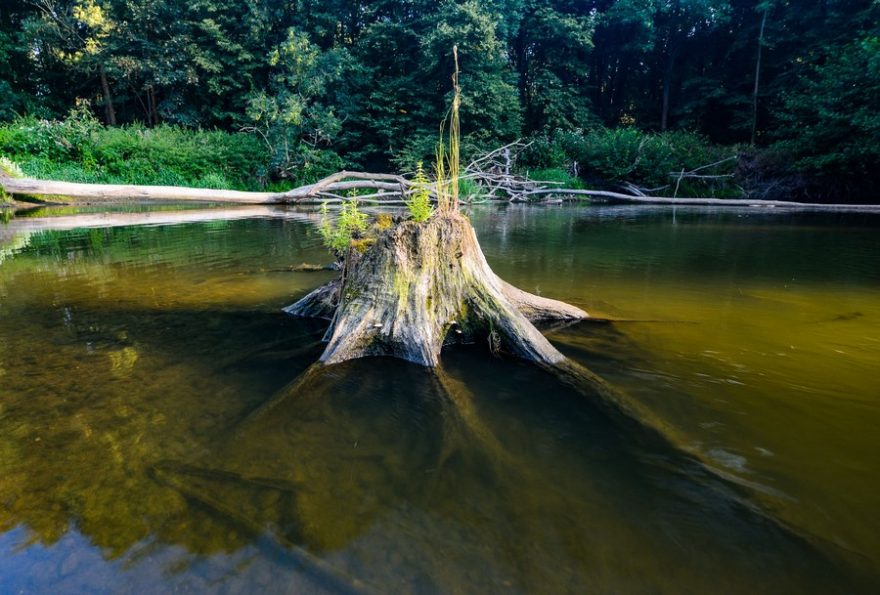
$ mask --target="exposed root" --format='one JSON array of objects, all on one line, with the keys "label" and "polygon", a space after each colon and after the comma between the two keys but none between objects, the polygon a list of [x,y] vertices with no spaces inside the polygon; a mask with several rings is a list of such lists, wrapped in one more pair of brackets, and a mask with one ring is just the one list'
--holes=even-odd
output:
[{"label": "exposed root", "polygon": [[[563,302],[528,293],[498,278],[503,293],[529,322],[556,322],[567,324],[587,319],[598,322],[618,322],[617,320],[595,319],[581,309]],[[335,279],[314,290],[284,310],[288,314],[301,317],[331,319],[338,304],[338,297],[341,279]]]},{"label": "exposed root", "polygon": [[543,297],[528,293],[498,278],[503,293],[513,304],[530,322],[549,321],[576,321],[585,319],[589,316],[585,311],[564,302]]},{"label": "exposed root", "polygon": [[294,316],[310,318],[317,318],[331,320],[333,317],[337,307],[339,294],[341,285],[341,279],[335,279],[314,290],[298,301],[290,306],[284,308],[284,312]]}]

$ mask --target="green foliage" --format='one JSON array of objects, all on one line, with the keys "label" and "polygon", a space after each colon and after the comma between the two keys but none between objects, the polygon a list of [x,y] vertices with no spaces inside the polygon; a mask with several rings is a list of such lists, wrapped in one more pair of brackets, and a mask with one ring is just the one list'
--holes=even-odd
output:
[{"label": "green foliage", "polygon": [[319,228],[319,232],[326,247],[331,250],[338,256],[343,256],[354,240],[358,239],[367,231],[368,215],[359,211],[357,201],[351,200],[343,203],[335,222],[331,219],[326,203],[322,207],[322,219]]},{"label": "green foliage", "polygon": [[431,188],[430,183],[423,169],[423,165],[420,161],[417,165],[416,173],[413,179],[413,193],[406,201],[406,205],[413,220],[420,223],[428,220],[432,215],[434,211],[431,201]]},{"label": "green foliage", "polygon": [[479,197],[483,192],[480,186],[470,178],[460,177],[458,181],[459,193],[463,201],[470,201]]},{"label": "green foliage", "polygon": [[591,100],[587,93],[588,85],[586,78],[591,70],[584,66],[589,63],[593,52],[593,35],[598,13],[583,10],[564,2],[537,3],[524,14],[516,44],[515,64],[522,82],[526,122],[529,129],[537,131],[559,128],[574,129],[594,126],[598,122],[591,109]]},{"label": "green foliage", "polygon": [[0,152],[16,160],[26,174],[33,177],[77,182],[176,185],[217,188],[258,189],[266,179],[268,158],[264,145],[253,135],[215,131],[195,131],[167,125],[150,128],[138,125],[116,128],[105,127],[91,117],[79,114],[60,121],[48,121],[31,118],[21,118],[0,126]]},{"label": "green foliage", "polygon": [[779,139],[774,146],[775,150],[790,154],[799,170],[809,172],[825,183],[844,186],[866,184],[875,187],[880,180],[878,169],[880,162],[880,60],[880,36],[869,36],[859,41],[844,46],[823,64],[812,68],[784,95],[784,110],[780,115],[780,126],[776,134]]},{"label": "green foliage", "polygon": [[5,156],[0,155],[0,174],[8,177],[19,178],[24,177],[24,173],[18,164]]},{"label": "green foliage", "polygon": [[[633,128],[597,129],[584,133],[559,132],[555,136],[538,138],[525,152],[521,166],[531,170],[531,177],[542,180],[542,175],[557,176],[561,179],[543,178],[549,181],[569,182],[562,176],[576,169],[581,177],[594,185],[608,184],[613,187],[628,182],[644,187],[671,192],[677,183],[674,174],[691,171],[736,155],[736,148],[717,146],[697,134],[679,131],[656,134],[646,133]],[[736,196],[741,193],[730,177],[701,179],[683,179],[678,188],[677,196]],[[733,174],[737,162],[731,159],[703,173],[718,175]]]},{"label": "green foliage", "polygon": [[560,187],[569,188],[583,188],[584,184],[582,180],[574,176],[567,170],[563,168],[556,167],[550,168],[536,169],[528,172],[529,178],[537,181],[550,182]]}]

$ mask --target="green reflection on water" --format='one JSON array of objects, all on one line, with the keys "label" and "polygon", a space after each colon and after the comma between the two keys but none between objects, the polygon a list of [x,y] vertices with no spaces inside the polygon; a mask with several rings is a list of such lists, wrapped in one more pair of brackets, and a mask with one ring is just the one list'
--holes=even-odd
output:
[{"label": "green reflection on water", "polygon": [[[880,548],[877,541],[877,382],[880,268],[875,220],[780,215],[742,218],[735,212],[702,214],[610,209],[480,209],[470,213],[495,271],[517,285],[584,306],[597,314],[639,322],[571,327],[551,335],[563,350],[634,394],[691,438],[725,470],[770,490],[749,497],[796,529],[796,535],[779,529],[737,503],[737,495],[663,446],[613,422],[537,369],[468,351],[446,353],[447,385],[411,365],[371,359],[330,369],[290,385],[320,355],[321,324],[284,318],[279,308],[330,277],[324,273],[290,273],[290,264],[326,260],[311,226],[263,219],[206,224],[36,233],[0,269],[0,529],[26,525],[32,541],[53,544],[75,528],[112,561],[148,540],[160,550],[182,545],[188,553],[163,579],[196,576],[198,558],[245,551],[264,533],[306,558],[302,566],[273,574],[276,588],[312,563],[382,590],[642,591],[825,592],[852,581],[872,582]],[[252,586],[250,573],[233,565],[223,580]],[[26,564],[4,577],[32,587]],[[60,566],[38,584],[47,590],[62,580]],[[260,403],[285,395],[269,412],[259,413]]]}]

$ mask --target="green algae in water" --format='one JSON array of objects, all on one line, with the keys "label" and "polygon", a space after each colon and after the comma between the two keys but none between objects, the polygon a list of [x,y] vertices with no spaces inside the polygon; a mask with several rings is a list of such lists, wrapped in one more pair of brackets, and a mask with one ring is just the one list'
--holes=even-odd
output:
[{"label": "green algae in water", "polygon": [[[282,316],[281,308],[332,275],[283,272],[292,263],[326,261],[315,228],[297,222],[259,219],[209,224],[35,233],[0,264],[0,500],[0,580],[11,588],[51,592],[74,584],[110,590],[119,585],[210,588],[335,590],[358,581],[379,591],[639,591],[816,592],[869,590],[877,582],[878,470],[876,370],[880,352],[880,252],[874,219],[684,211],[590,208],[490,210],[470,213],[495,272],[518,286],[581,305],[593,313],[637,322],[570,327],[550,335],[563,351],[632,393],[692,438],[728,472],[767,490],[748,497],[795,529],[790,533],[768,524],[737,503],[741,493],[707,475],[676,453],[610,421],[599,410],[535,368],[464,349],[446,351],[443,362],[456,384],[467,387],[471,412],[496,439],[503,458],[457,423],[454,408],[429,374],[401,362],[366,360],[324,370],[302,391],[288,385],[320,356],[323,324]],[[262,402],[287,395],[266,415],[255,414]]]}]

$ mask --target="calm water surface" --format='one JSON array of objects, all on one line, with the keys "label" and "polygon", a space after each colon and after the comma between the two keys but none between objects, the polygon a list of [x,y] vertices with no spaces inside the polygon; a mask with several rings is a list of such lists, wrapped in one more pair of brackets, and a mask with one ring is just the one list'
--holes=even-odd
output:
[{"label": "calm water surface", "polygon": [[442,378],[402,362],[371,358],[331,368],[303,383],[296,380],[322,352],[323,323],[287,318],[279,310],[333,275],[291,272],[292,265],[327,261],[309,214],[267,210],[235,220],[83,229],[76,220],[42,232],[17,220],[0,228],[0,593],[190,592],[731,593],[870,593],[880,586],[880,216],[724,210],[575,206],[561,207],[477,208],[470,213],[486,255],[498,274],[529,291],[570,301],[604,320],[548,332],[556,346],[644,404],[709,460],[715,473],[625,420],[610,417],[592,402],[529,365],[489,356],[477,345],[444,351]]}]

